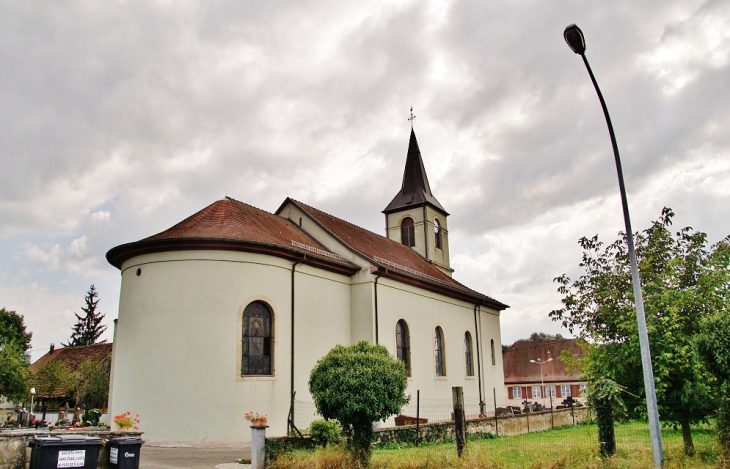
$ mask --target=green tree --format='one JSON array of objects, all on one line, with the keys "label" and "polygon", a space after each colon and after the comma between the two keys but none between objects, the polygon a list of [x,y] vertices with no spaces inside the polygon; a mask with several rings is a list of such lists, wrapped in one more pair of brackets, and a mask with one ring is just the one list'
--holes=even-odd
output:
[{"label": "green tree", "polygon": [[15,312],[4,308],[0,308],[0,347],[2,347],[10,341],[21,347],[24,354],[29,350],[32,334],[31,332],[27,332],[23,317]]},{"label": "green tree", "polygon": [[66,394],[73,394],[78,382],[78,377],[66,364],[58,360],[51,360],[37,370],[33,377],[33,382],[39,397],[52,398],[61,393]]},{"label": "green tree", "polygon": [[27,355],[22,347],[13,342],[10,342],[0,346],[0,404],[4,400],[8,400],[16,402],[25,401],[28,396],[30,375],[29,368],[29,360]]},{"label": "green tree", "polygon": [[4,308],[0,308],[0,400],[22,401],[26,399],[28,394],[30,373],[29,372],[29,358],[28,354],[32,333],[26,331],[23,317],[15,312]]},{"label": "green tree", "polygon": [[[723,454],[726,459],[730,459],[730,311],[725,310],[705,320],[701,326],[701,332],[696,339],[697,349],[709,369],[722,385],[722,403],[719,410],[717,420],[718,437]],[[730,249],[727,254],[730,255]]]},{"label": "green tree", "polygon": [[[716,409],[715,379],[708,371],[693,345],[693,338],[699,331],[701,319],[726,308],[730,294],[728,287],[730,267],[723,255],[730,238],[708,248],[705,234],[686,227],[673,235],[669,230],[674,214],[670,209],[664,207],[661,217],[646,230],[636,235],[636,252],[639,264],[658,404],[663,421],[681,426],[686,453],[694,453],[690,424],[704,419]],[[633,292],[626,240],[623,233],[620,239],[606,247],[597,237],[581,238],[579,242],[584,251],[580,265],[585,273],[573,283],[565,274],[555,279],[559,284],[563,307],[550,313],[552,320],[559,321],[572,333],[576,332],[590,344],[582,361],[584,375],[591,382],[604,378],[612,379],[638,396],[644,396],[644,390]],[[646,412],[643,398],[633,406],[634,413]]]},{"label": "green tree", "polygon": [[531,341],[554,340],[564,340],[563,336],[559,333],[554,335],[542,332],[534,332],[530,335],[529,340]]},{"label": "green tree", "polygon": [[83,361],[76,371],[78,381],[75,387],[75,395],[77,402],[82,403],[84,408],[103,407],[108,399],[109,390],[110,368],[110,363],[108,359],[101,362],[95,362],[88,359]]},{"label": "green tree", "polygon": [[347,438],[347,445],[355,463],[367,466],[369,462],[373,434],[372,423],[396,415],[411,398],[405,395],[407,383],[407,373],[404,364],[390,355],[385,347],[362,341],[348,347],[337,345],[324,357],[318,361],[310,375],[309,388],[318,411],[326,419],[337,419],[342,426]]},{"label": "green tree", "polygon": [[67,344],[62,344],[65,346],[85,346],[97,343],[105,343],[106,340],[97,341],[99,338],[108,327],[100,324],[105,316],[97,310],[99,300],[97,292],[94,285],[92,284],[85,296],[85,305],[82,309],[84,316],[74,313],[77,319],[76,323],[72,328],[72,334]]}]

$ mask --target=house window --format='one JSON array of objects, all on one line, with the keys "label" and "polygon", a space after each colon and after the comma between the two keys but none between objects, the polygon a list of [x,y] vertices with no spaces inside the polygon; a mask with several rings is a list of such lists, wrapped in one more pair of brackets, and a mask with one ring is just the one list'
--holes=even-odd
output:
[{"label": "house window", "polygon": [[492,366],[496,366],[495,347],[494,340],[492,339],[490,344],[491,346],[491,358]]},{"label": "house window", "polygon": [[397,358],[404,363],[408,376],[411,376],[410,352],[409,335],[408,326],[404,320],[399,320],[396,324],[396,350]]},{"label": "house window", "polygon": [[587,384],[580,384],[579,387],[580,395],[584,395],[584,394],[587,389]]},{"label": "house window", "polygon": [[268,306],[264,302],[256,301],[246,306],[243,313],[242,352],[242,360],[241,375],[272,375],[273,336],[272,319],[272,314]]},{"label": "house window", "polygon": [[442,244],[442,231],[438,219],[434,219],[434,227],[435,241],[435,245],[437,249],[443,249]]},{"label": "house window", "polygon": [[465,354],[466,372],[466,376],[474,376],[473,358],[472,347],[472,341],[471,334],[467,331],[465,334],[464,342]]},{"label": "house window", "polygon": [[514,386],[516,387],[512,387],[512,391],[513,399],[521,399],[522,397],[522,388],[518,386]]},{"label": "house window", "polygon": [[401,225],[401,240],[402,244],[411,247],[415,246],[415,227],[413,219],[409,217],[407,217],[402,220]]},{"label": "house window", "polygon": [[563,397],[567,397],[571,396],[571,389],[570,385],[561,385],[561,394]]},{"label": "house window", "polygon": [[551,385],[547,386],[546,387],[546,397],[553,398],[557,397],[556,396],[556,390],[555,386]]},{"label": "house window", "polygon": [[435,363],[435,370],[437,376],[445,376],[444,342],[443,333],[441,327],[436,327],[434,335]]},{"label": "house window", "polygon": [[542,397],[541,386],[532,386],[532,397],[537,399]]}]

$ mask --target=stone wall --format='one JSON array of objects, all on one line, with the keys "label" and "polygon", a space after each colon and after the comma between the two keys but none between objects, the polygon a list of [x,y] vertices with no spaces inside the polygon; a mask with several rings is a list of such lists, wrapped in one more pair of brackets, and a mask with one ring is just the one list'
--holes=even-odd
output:
[{"label": "stone wall", "polygon": [[142,432],[123,432],[101,431],[91,431],[87,430],[81,431],[62,430],[54,431],[15,431],[0,432],[0,469],[25,469],[29,468],[31,453],[31,448],[28,446],[30,441],[36,436],[57,436],[67,434],[80,434],[100,438],[103,445],[99,453],[98,466],[99,469],[109,469],[109,453],[106,445],[110,439],[120,437],[137,437],[142,435]]},{"label": "stone wall", "polygon": [[[551,429],[585,422],[587,417],[586,407],[568,409],[504,416],[496,418],[472,419],[466,421],[467,434],[488,433],[500,436],[512,436]],[[375,440],[377,445],[382,445],[390,443],[413,443],[416,439],[416,425],[411,425],[402,427],[375,429]],[[454,440],[454,427],[453,423],[420,424],[418,431],[419,441],[424,442],[442,442]]]}]

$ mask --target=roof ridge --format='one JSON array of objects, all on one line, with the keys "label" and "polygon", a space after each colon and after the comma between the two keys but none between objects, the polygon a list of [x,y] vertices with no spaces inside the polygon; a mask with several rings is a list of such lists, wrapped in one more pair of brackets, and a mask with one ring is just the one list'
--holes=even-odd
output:
[{"label": "roof ridge", "polygon": [[[330,216],[335,219],[355,228],[359,230],[365,231],[386,241],[399,249],[402,249],[406,246],[396,241],[366,228],[362,227],[324,211],[302,202],[295,199],[289,198],[294,202],[324,214]],[[370,257],[363,253],[363,256],[368,258]],[[441,272],[438,268],[434,269]]]}]

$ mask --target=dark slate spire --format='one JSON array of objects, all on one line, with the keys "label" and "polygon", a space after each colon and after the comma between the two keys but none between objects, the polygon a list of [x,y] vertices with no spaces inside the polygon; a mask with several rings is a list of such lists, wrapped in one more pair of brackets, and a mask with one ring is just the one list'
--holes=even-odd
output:
[{"label": "dark slate spire", "polygon": [[415,207],[428,204],[447,215],[449,215],[432,194],[414,131],[411,130],[409,145],[401,189],[394,198],[382,212],[386,214],[398,211],[405,208]]}]

